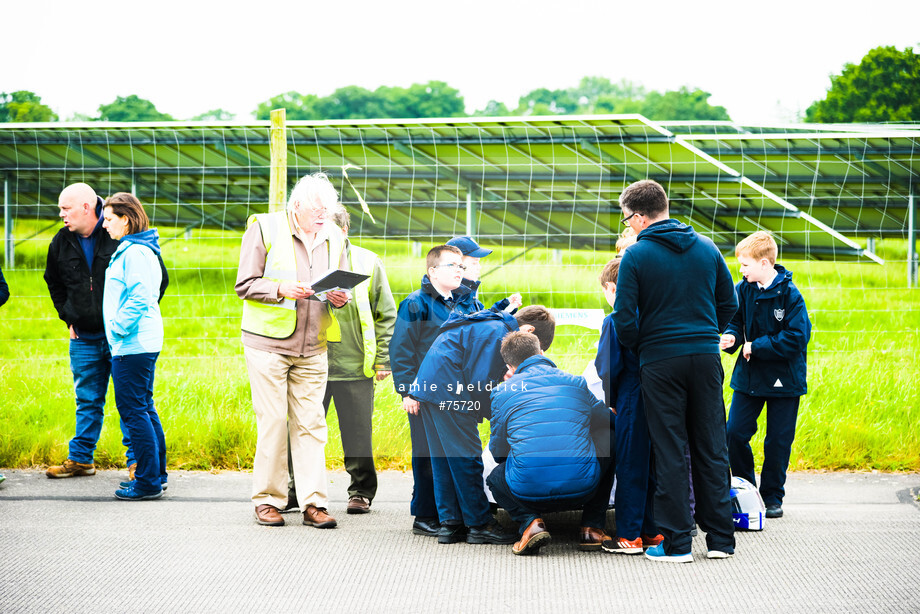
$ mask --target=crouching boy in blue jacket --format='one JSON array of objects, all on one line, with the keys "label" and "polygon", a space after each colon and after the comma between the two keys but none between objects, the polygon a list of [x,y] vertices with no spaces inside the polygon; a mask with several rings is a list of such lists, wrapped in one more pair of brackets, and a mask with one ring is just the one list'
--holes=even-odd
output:
[{"label": "crouching boy in blue jacket", "polygon": [[810,338],[811,326],[803,297],[792,282],[792,272],[775,263],[778,251],[776,242],[768,233],[760,231],[742,240],[735,249],[743,279],[735,286],[740,306],[720,341],[720,348],[729,353],[742,349],[730,380],[733,393],[727,426],[727,441],[732,474],[755,484],[754,463],[750,441],[757,429],[757,420],[765,403],[767,407],[766,436],[764,442],[764,459],[759,490],[764,501],[768,518],[781,518],[784,486],[794,436],[800,397],[806,393],[806,347]]},{"label": "crouching boy in blue jacket", "polygon": [[501,354],[512,376],[493,390],[490,449],[498,464],[488,477],[487,482],[496,501],[520,526],[520,538],[511,549],[515,555],[534,554],[552,540],[541,517],[543,513],[575,509],[583,509],[579,548],[583,550],[600,550],[603,542],[610,539],[605,530],[607,505],[614,478],[613,435],[613,413],[589,389],[583,377],[572,375],[561,370],[542,353],[538,339],[530,333],[515,332],[507,335],[501,344]]},{"label": "crouching boy in blue jacket", "polygon": [[507,333],[522,330],[535,333],[543,349],[549,348],[554,336],[555,319],[544,306],[534,305],[520,310],[516,315],[486,310],[467,315],[454,313],[441,327],[441,332],[424,358],[410,394],[420,402],[419,408],[429,445],[433,475],[435,500],[440,524],[438,543],[447,544],[463,541],[473,544],[511,544],[517,539],[516,534],[508,534],[493,518],[483,486],[482,444],[477,424],[491,416],[490,394],[493,387],[501,382],[506,371],[500,352],[501,341]]}]

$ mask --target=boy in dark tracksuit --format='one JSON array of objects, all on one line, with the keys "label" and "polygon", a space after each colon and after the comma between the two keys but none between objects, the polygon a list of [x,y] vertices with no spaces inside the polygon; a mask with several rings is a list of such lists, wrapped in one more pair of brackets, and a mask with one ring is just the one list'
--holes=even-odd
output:
[{"label": "boy in dark tracksuit", "polygon": [[754,462],[750,442],[757,429],[757,420],[765,403],[767,407],[767,418],[763,465],[759,490],[766,506],[768,518],[783,517],[782,504],[786,474],[794,436],[800,397],[807,392],[806,373],[806,347],[810,338],[811,326],[803,297],[792,282],[792,272],[775,263],[778,250],[774,240],[768,233],[760,231],[746,238],[735,248],[743,279],[736,286],[740,307],[721,338],[720,347],[729,354],[742,349],[730,380],[733,393],[727,428],[727,440],[732,474],[755,484]]},{"label": "boy in dark tracksuit", "polygon": [[452,314],[421,364],[411,396],[420,401],[420,413],[428,440],[434,481],[434,491],[440,525],[438,542],[448,544],[463,541],[475,544],[495,544],[514,543],[518,535],[507,533],[492,517],[483,486],[482,445],[477,424],[491,415],[491,388],[501,382],[506,370],[500,351],[501,341],[507,333],[519,330],[535,333],[545,350],[552,342],[556,323],[552,316],[543,306],[531,305],[512,316],[508,313],[485,310],[468,315]]},{"label": "boy in dark tracksuit", "polygon": [[[614,409],[616,429],[615,443],[617,488],[615,494],[616,538],[602,542],[604,551],[625,554],[643,554],[643,549],[658,545],[663,538],[658,532],[654,519],[653,507],[655,483],[652,467],[652,453],[644,404],[641,393],[638,357],[620,344],[617,338],[611,313],[603,321],[595,368],[602,382],[607,406]],[[614,306],[620,259],[609,261],[601,273],[600,280],[608,305]]]},{"label": "boy in dark tracksuit", "polygon": [[410,396],[410,389],[425,356],[438,334],[440,327],[452,313],[470,313],[478,309],[467,298],[471,290],[461,285],[463,276],[462,253],[457,247],[442,245],[431,249],[426,256],[427,274],[423,276],[420,289],[410,294],[399,304],[397,318],[389,348],[389,354],[394,386],[403,399],[403,406],[408,416],[412,449],[412,466],[414,483],[410,512],[415,517],[412,530],[416,535],[436,536],[439,528],[434,493],[428,443],[420,416],[418,402]]}]

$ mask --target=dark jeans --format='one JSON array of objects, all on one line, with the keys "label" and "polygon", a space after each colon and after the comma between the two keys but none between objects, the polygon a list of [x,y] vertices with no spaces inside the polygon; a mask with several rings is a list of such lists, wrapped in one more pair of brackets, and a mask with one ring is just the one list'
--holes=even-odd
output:
[{"label": "dark jeans", "polygon": [[377,491],[377,476],[374,464],[372,440],[372,418],[374,407],[374,379],[367,379],[348,381],[328,381],[323,404],[328,415],[330,401],[334,401],[343,447],[345,468],[352,479],[348,491],[349,496],[362,496],[372,501]]},{"label": "dark jeans", "polygon": [[655,457],[656,488],[654,504],[656,524],[663,537],[666,555],[690,553],[694,520],[690,511],[690,483],[685,448],[689,444],[696,509],[695,514],[696,522],[705,533],[708,549],[733,552],[735,544],[730,491],[730,475],[725,434],[725,413],[722,395],[723,373],[719,354],[701,354],[671,358],[643,365],[639,371],[650,436]]},{"label": "dark jeans", "polygon": [[653,459],[644,405],[641,400],[633,404],[624,404],[618,408],[616,419],[616,471],[617,487],[615,495],[616,536],[633,541],[643,534],[653,536],[659,534],[654,518],[654,502],[655,482]]},{"label": "dark jeans", "polygon": [[435,519],[439,516],[435,499],[433,475],[428,439],[421,415],[407,414],[409,423],[412,454],[413,491],[410,506],[410,513],[417,518],[428,518]]},{"label": "dark jeans", "polygon": [[[69,350],[70,364],[73,375],[76,400],[76,422],[75,435],[69,444],[68,458],[76,462],[87,464],[94,463],[94,452],[100,436],[103,422],[105,399],[112,367],[112,359],[107,340],[103,338],[98,340],[87,340],[80,338],[70,340]],[[127,447],[126,454],[127,465],[132,465],[135,461],[127,429],[122,421],[120,425],[122,432],[122,443]]]},{"label": "dark jeans", "polygon": [[766,505],[781,505],[784,497],[784,487],[791,449],[794,438],[800,397],[767,398],[750,396],[734,390],[727,425],[727,437],[729,457],[732,474],[747,480],[752,484],[756,484],[754,462],[750,441],[757,430],[757,421],[765,403],[767,408],[766,435],[764,442],[764,459],[759,490]]},{"label": "dark jeans", "polygon": [[615,459],[611,456],[597,458],[600,464],[601,476],[595,491],[586,497],[539,502],[523,501],[517,498],[511,491],[507,483],[505,475],[506,462],[499,463],[487,477],[487,483],[497,504],[506,511],[513,520],[519,523],[519,534],[523,534],[532,521],[546,513],[582,509],[581,526],[605,530],[606,514],[616,469]]},{"label": "dark jeans", "polygon": [[435,500],[439,519],[442,524],[464,524],[469,527],[479,526],[489,523],[493,518],[483,485],[482,445],[478,430],[478,417],[476,413],[462,410],[441,410],[438,405],[421,401],[420,411],[429,445],[433,478]]},{"label": "dark jeans", "polygon": [[137,461],[135,489],[142,494],[152,494],[161,490],[161,481],[167,477],[165,438],[159,417],[153,403],[153,391],[155,364],[159,353],[145,353],[112,357],[112,371],[116,403],[123,424],[127,426]]}]

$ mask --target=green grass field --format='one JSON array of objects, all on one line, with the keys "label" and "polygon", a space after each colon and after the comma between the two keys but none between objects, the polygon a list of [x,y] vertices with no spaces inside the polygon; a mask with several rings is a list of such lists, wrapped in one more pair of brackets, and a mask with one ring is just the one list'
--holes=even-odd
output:
[{"label": "green grass field", "polygon": [[[802,401],[791,466],[798,469],[920,470],[920,374],[915,357],[920,347],[920,291],[905,289],[904,242],[879,245],[878,250],[892,263],[883,266],[799,261],[786,262],[806,300],[814,327],[809,353],[809,393]],[[233,292],[240,234],[203,230],[182,237],[177,229],[160,227],[164,256],[173,281],[162,304],[167,340],[158,363],[155,398],[166,432],[170,467],[188,469],[251,469],[255,440],[255,423],[238,330],[241,304]],[[56,226],[17,246],[17,269],[4,271],[14,297],[0,311],[0,467],[32,467],[62,462],[74,427],[74,403],[66,329],[56,317],[42,277],[47,246]],[[596,277],[611,253],[535,249],[484,279],[481,298],[486,305],[514,291],[522,292],[525,302],[560,308],[606,308]],[[407,423],[389,379],[377,385],[374,431],[378,468],[408,468],[410,450]],[[421,258],[411,257],[408,240],[358,242],[382,255],[397,301],[416,288],[424,269]],[[597,331],[564,325],[549,353],[560,367],[579,374],[593,357]],[[103,431],[95,461],[105,467],[121,465],[124,455],[111,391]],[[330,413],[329,467],[342,466],[342,453],[336,419]],[[518,253],[519,249],[499,247],[484,263],[484,272]],[[15,227],[16,237],[28,237],[48,224],[21,220]],[[727,384],[735,358],[724,356],[727,403],[731,393]],[[762,427],[754,443],[762,443]],[[737,278],[735,261],[728,262]]]}]

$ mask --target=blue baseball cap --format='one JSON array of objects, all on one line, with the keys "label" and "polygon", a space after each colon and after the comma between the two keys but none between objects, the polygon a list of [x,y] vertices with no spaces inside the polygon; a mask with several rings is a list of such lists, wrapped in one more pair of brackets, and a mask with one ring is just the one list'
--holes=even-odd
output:
[{"label": "blue baseball cap", "polygon": [[469,236],[460,236],[450,239],[446,244],[456,247],[460,249],[464,256],[469,256],[479,258],[485,257],[491,254],[493,251],[481,247]]}]

